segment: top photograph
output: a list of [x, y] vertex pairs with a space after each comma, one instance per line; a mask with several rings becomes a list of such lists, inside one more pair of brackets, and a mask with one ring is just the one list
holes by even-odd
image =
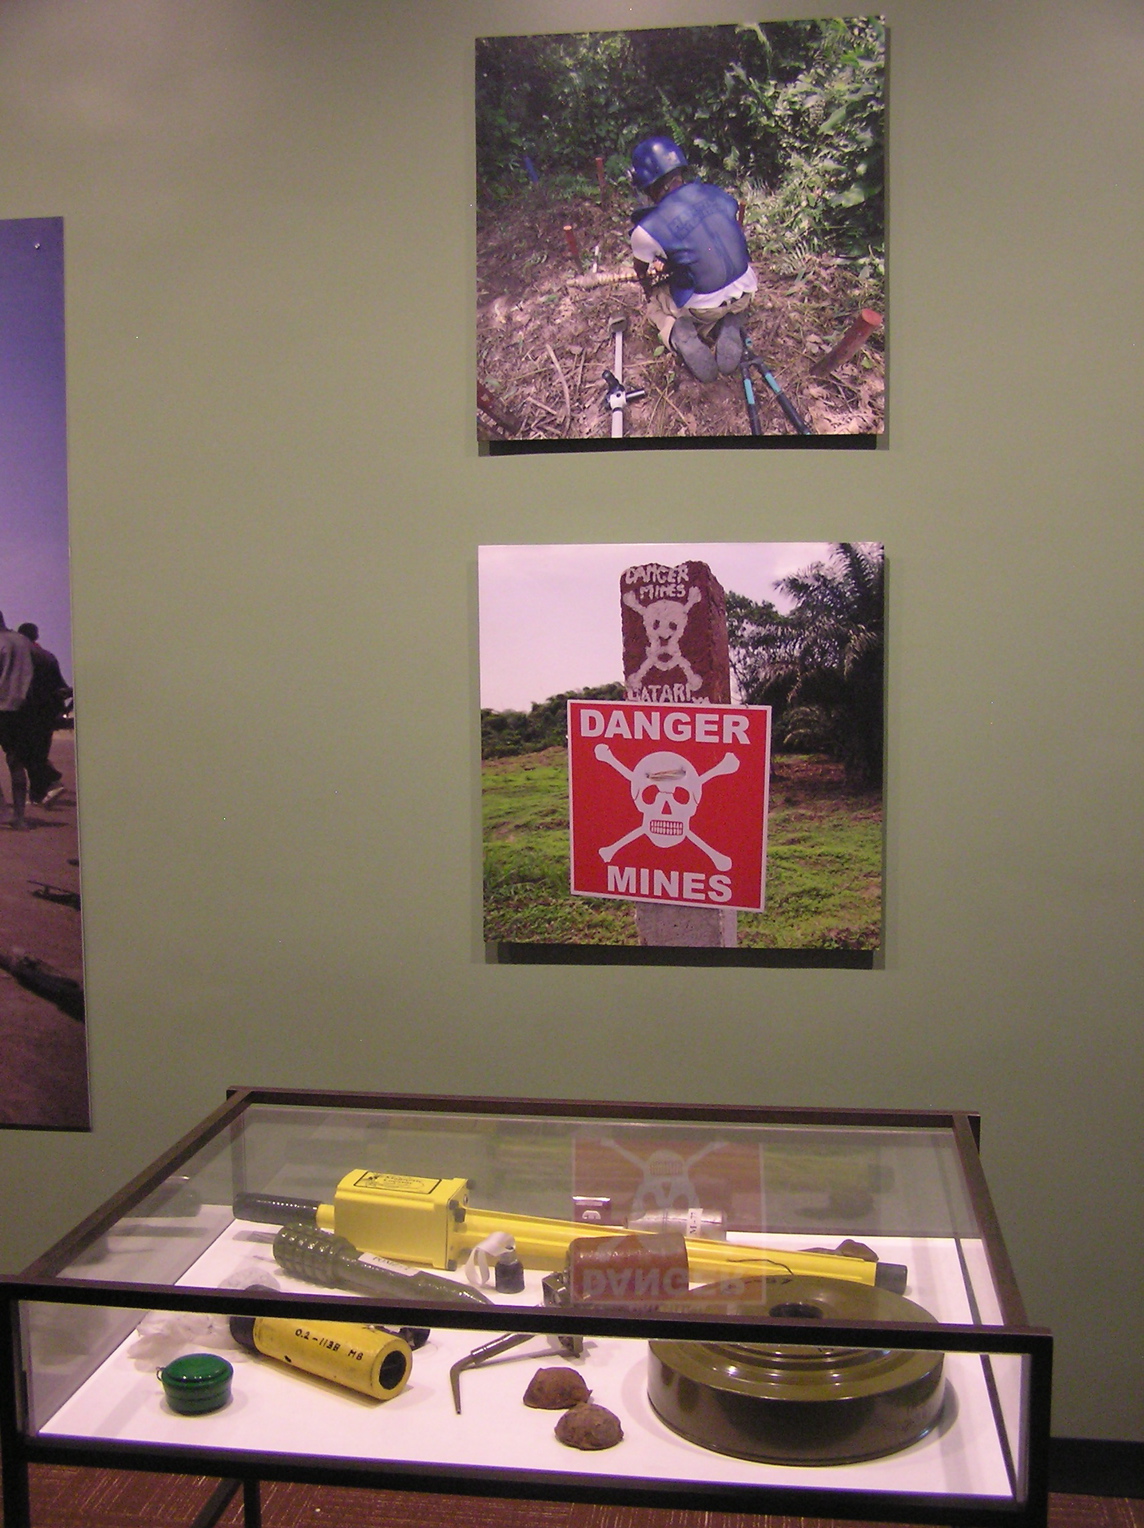
[[884, 184], [885, 27], [880, 17], [847, 18], [476, 39], [476, 429], [482, 455], [708, 446], [873, 449], [885, 427], [886, 287]]

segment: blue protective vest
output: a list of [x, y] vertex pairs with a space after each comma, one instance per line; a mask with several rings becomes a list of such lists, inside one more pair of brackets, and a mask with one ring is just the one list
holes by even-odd
[[678, 306], [685, 306], [695, 294], [717, 292], [743, 275], [749, 267], [749, 256], [745, 237], [737, 221], [737, 201], [718, 188], [695, 180], [667, 194], [659, 203], [639, 214], [635, 221], [666, 251], [671, 296]]

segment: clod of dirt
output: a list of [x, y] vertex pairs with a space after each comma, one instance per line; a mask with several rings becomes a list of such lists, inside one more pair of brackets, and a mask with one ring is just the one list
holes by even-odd
[[556, 1366], [539, 1369], [532, 1378], [523, 1397], [524, 1405], [536, 1408], [564, 1410], [588, 1401], [591, 1393], [581, 1375], [574, 1370]]
[[557, 1439], [568, 1446], [584, 1450], [597, 1450], [609, 1448], [623, 1440], [623, 1431], [619, 1419], [610, 1410], [594, 1403], [586, 1402], [574, 1406], [564, 1414], [556, 1424], [555, 1433]]
[[808, 1248], [804, 1250], [819, 1253], [825, 1253], [831, 1255], [852, 1257], [871, 1262], [878, 1262], [879, 1258], [877, 1253], [866, 1244], [847, 1238], [838, 1244], [837, 1248], [821, 1247]]
[[849, 1256], [858, 1258], [866, 1261], [877, 1262], [879, 1258], [877, 1253], [866, 1244], [847, 1238], [839, 1244], [835, 1250], [837, 1255]]

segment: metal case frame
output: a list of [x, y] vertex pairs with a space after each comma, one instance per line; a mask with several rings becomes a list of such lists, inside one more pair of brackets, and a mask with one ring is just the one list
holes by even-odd
[[[0, 1324], [0, 1414], [5, 1522], [12, 1528], [29, 1524], [28, 1465], [38, 1462], [221, 1476], [234, 1483], [218, 1492], [218, 1514], [242, 1482], [248, 1528], [259, 1522], [258, 1480], [266, 1479], [455, 1493], [915, 1523], [1041, 1528], [1046, 1521], [1052, 1342], [1048, 1330], [1029, 1326], [978, 1157], [979, 1118], [963, 1112], [754, 1108], [326, 1092], [235, 1087], [223, 1105], [19, 1274], [0, 1277], [6, 1310]], [[598, 1474], [411, 1464], [397, 1460], [353, 1459], [44, 1435], [31, 1424], [20, 1302], [345, 1320], [345, 1298], [333, 1295], [258, 1294], [82, 1279], [59, 1273], [211, 1141], [229, 1135], [234, 1189], [244, 1188], [243, 1118], [257, 1104], [333, 1110], [405, 1111], [687, 1124], [925, 1129], [950, 1131], [966, 1192], [979, 1227], [1003, 1325], [940, 1325], [942, 1351], [981, 1354], [988, 1384], [990, 1353], [1023, 1355], [1025, 1446], [1019, 1460], [1006, 1459], [1014, 1499], [807, 1487], [696, 1484], [608, 1475], [605, 1459]], [[579, 1313], [547, 1308], [429, 1306], [423, 1311], [436, 1327], [647, 1338], [666, 1337], [743, 1341], [743, 1325], [717, 1317]], [[836, 1343], [878, 1347], [891, 1334], [896, 1348], [933, 1349], [934, 1329], [898, 1322], [868, 1326], [772, 1317], [763, 1326], [793, 1343], [821, 1342], [826, 1325]], [[407, 1323], [418, 1309], [360, 1297], [353, 1304], [356, 1320]]]

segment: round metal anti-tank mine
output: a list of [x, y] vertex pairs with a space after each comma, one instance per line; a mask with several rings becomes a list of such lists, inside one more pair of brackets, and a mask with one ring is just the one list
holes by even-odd
[[[668, 1427], [690, 1441], [717, 1452], [772, 1463], [814, 1465], [853, 1463], [897, 1452], [926, 1435], [938, 1423], [944, 1400], [943, 1354], [929, 1351], [842, 1346], [659, 1339], [650, 1342], [648, 1389], [650, 1404]], [[732, 1302], [718, 1298], [717, 1287], [693, 1291], [686, 1308], [725, 1313], [868, 1321], [886, 1320], [933, 1324], [935, 1318], [914, 1302], [885, 1290], [834, 1279], [783, 1276], [746, 1281], [747, 1289]]]

